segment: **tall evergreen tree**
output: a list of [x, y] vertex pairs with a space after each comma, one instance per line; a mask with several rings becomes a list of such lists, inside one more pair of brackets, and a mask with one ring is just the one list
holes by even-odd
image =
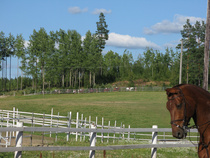
[[102, 49], [106, 48], [105, 47], [106, 42], [104, 41], [108, 40], [108, 36], [109, 30], [107, 29], [108, 25], [106, 24], [105, 17], [103, 13], [100, 13], [99, 18], [99, 22], [96, 22], [97, 26], [97, 29], [96, 34], [98, 38], [99, 42], [99, 47], [102, 52]]

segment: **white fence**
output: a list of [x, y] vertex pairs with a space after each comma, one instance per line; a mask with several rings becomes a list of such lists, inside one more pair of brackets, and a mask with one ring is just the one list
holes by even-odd
[[[86, 117], [82, 114], [76, 113], [75, 118], [72, 117], [72, 112], [68, 112], [67, 116], [61, 116], [58, 111], [55, 115], [52, 108], [50, 114], [45, 114], [19, 111], [18, 109], [13, 108], [13, 111], [7, 110], [0, 110], [0, 127], [15, 127], [18, 121], [23, 122], [25, 127], [27, 126], [32, 127], [47, 127], [54, 128], [52, 127], [61, 128], [83, 128], [81, 129], [91, 128], [91, 124], [95, 124], [97, 129], [120, 129], [131, 128], [129, 124], [127, 127], [123, 124], [119, 122], [117, 126], [117, 121], [112, 122], [110, 121], [106, 121], [106, 125], [103, 116], [100, 120], [100, 125], [98, 117], [94, 118]], [[103, 143], [105, 139], [107, 142], [111, 141], [115, 142], [117, 140], [121, 139], [130, 141], [131, 140], [136, 140], [151, 141], [151, 133], [143, 132], [145, 133], [131, 132], [123, 132], [118, 134], [114, 133], [113, 134], [101, 132], [97, 134], [97, 138], [100, 138]], [[80, 141], [84, 140], [88, 137], [90, 137], [90, 133], [78, 132], [73, 132], [69, 133], [66, 133], [66, 140], [69, 140], [70, 135], [74, 135], [76, 140], [76, 141]], [[161, 132], [158, 136], [160, 141], [180, 141], [172, 137], [171, 133]], [[4, 145], [4, 141], [6, 146], [10, 145], [10, 138], [15, 136], [14, 132], [11, 133], [7, 132], [5, 137], [1, 137], [3, 141], [1, 143], [0, 141], [0, 145]], [[53, 132], [49, 131], [44, 133], [46, 136], [48, 133], [51, 138]], [[55, 133], [55, 141], [57, 141], [58, 132]], [[197, 136], [191, 136], [192, 139]]]
[[[75, 147], [65, 147], [59, 146], [47, 147], [14, 147], [0, 148], [0, 152], [16, 152], [16, 153], [20, 152], [20, 153], [16, 155], [20, 155], [22, 150], [23, 151], [52, 151], [57, 150], [61, 151], [72, 150], [76, 151], [81, 150], [90, 150], [90, 157], [94, 157], [94, 154], [96, 150], [112, 150], [127, 149], [148, 148], [152, 148], [151, 153], [151, 157], [154, 158], [156, 157], [156, 154], [157, 148], [179, 147], [195, 147], [198, 145], [196, 144], [187, 143], [181, 144], [170, 144], [166, 143], [162, 144], [157, 144], [157, 141], [152, 141], [154, 142], [150, 144], [128, 145], [102, 146], [95, 146], [96, 142], [92, 142], [95, 140], [96, 134], [97, 133], [115, 133], [136, 132], [153, 132], [152, 139], [156, 139], [157, 140], [157, 134], [159, 132], [171, 132], [171, 129], [167, 128], [145, 128], [115, 129], [98, 129], [94, 128], [90, 129], [74, 128], [62, 128], [32, 127], [1, 127], [0, 130], [2, 132], [10, 131], [11, 132], [15, 131], [30, 132], [38, 131], [41, 132], [45, 132], [49, 131], [54, 132], [64, 132], [66, 133], [77, 132], [92, 133], [90, 140], [90, 147], [83, 147], [79, 146]], [[196, 132], [198, 131], [194, 130], [190, 132]], [[15, 141], [18, 142], [18, 140]], [[94, 151], [94, 153], [91, 152]], [[17, 146], [17, 142], [16, 145]]]
[[[58, 114], [54, 116], [53, 109], [51, 110], [51, 114], [46, 114], [34, 113], [18, 111], [18, 109], [13, 108], [13, 111], [5, 110], [0, 110], [0, 135], [1, 140], [0, 145], [4, 145], [8, 148], [0, 148], [0, 152], [22, 151], [26, 151], [55, 150], [89, 150], [93, 151], [98, 150], [109, 150], [124, 149], [147, 148], [152, 148], [152, 155], [155, 157], [156, 148], [167, 147], [194, 147], [195, 145], [191, 144], [188, 139], [182, 140], [174, 139], [171, 135], [171, 128], [130, 128], [130, 126], [127, 128], [121, 123], [119, 127], [116, 120], [112, 126], [110, 121], [108, 121], [108, 125], [104, 125], [104, 118], [101, 118], [101, 124], [98, 123], [98, 116], [92, 121], [90, 115], [88, 119], [81, 114], [77, 113], [74, 120], [70, 111], [67, 116], [62, 116]], [[31, 138], [34, 132], [43, 132], [43, 138], [44, 140], [44, 135], [48, 135], [50, 137], [54, 134], [55, 141], [57, 140], [57, 136], [61, 133], [66, 133], [66, 140], [69, 141], [70, 135], [75, 136], [76, 141], [88, 139], [92, 142], [92, 146], [88, 147], [27, 147], [7, 147], [11, 145], [11, 138], [17, 136], [14, 131], [31, 132]], [[134, 140], [143, 140], [149, 144], [134, 145], [114, 146], [94, 147], [95, 142], [90, 140], [97, 140], [102, 142], [106, 141], [106, 142], [119, 140], [119, 139], [131, 141]], [[17, 128], [18, 122], [23, 122], [23, 128]], [[90, 128], [94, 123], [95, 129]], [[190, 132], [197, 132], [197, 130], [195, 129]], [[194, 136], [189, 139], [197, 138], [197, 136]], [[4, 137], [1, 133], [5, 132]], [[91, 138], [95, 135], [95, 139]]]
[[[52, 127], [61, 128], [91, 128], [91, 124], [94, 123], [97, 127], [97, 129], [101, 128], [102, 129], [116, 129], [125, 128], [125, 125], [121, 123], [120, 126], [117, 126], [117, 121], [113, 122], [113, 124], [111, 127], [111, 120], [110, 122], [109, 120], [107, 125], [105, 125], [103, 116], [100, 122], [101, 124], [97, 123], [99, 122], [98, 117], [96, 117], [93, 122], [91, 116], [87, 117], [89, 118], [83, 116], [83, 114], [79, 115], [79, 112], [76, 113], [76, 117], [74, 119], [72, 116], [72, 112], [68, 112], [67, 116], [62, 116], [58, 113], [56, 116], [53, 112], [53, 107], [51, 110], [51, 114], [46, 114], [26, 112], [20, 111], [16, 109], [14, 107], [12, 111], [8, 110], [0, 110], [0, 127], [15, 127], [18, 121], [19, 121], [23, 122], [25, 127], [27, 126], [32, 127], [47, 127], [54, 128]], [[106, 135], [105, 136], [102, 132], [100, 135], [97, 135], [97, 138], [101, 138], [101, 142], [103, 142], [106, 138], [108, 142], [110, 140], [108, 139], [113, 139], [113, 142], [117, 139], [134, 139], [129, 137], [131, 136], [127, 134], [127, 137], [125, 138], [125, 133], [122, 133], [117, 135], [113, 134], [112, 136], [108, 134]], [[80, 133], [76, 132], [72, 132], [70, 133], [66, 133], [66, 139], [68, 142], [70, 134], [71, 135], [75, 135], [75, 137], [76, 141], [81, 140], [79, 141], [85, 140], [88, 135], [89, 138], [89, 134], [84, 133], [80, 132]], [[11, 136], [14, 137], [14, 132], [12, 132], [12, 134], [7, 132], [6, 134], [6, 138], [10, 137], [10, 139], [5, 139], [0, 135], [1, 138], [5, 140], [6, 142], [5, 146], [10, 145], [10, 141], [6, 141], [7, 140], [11, 140], [11, 137]], [[48, 130], [48, 133], [43, 133], [45, 134], [49, 134], [51, 138], [52, 132]], [[55, 141], [57, 140], [57, 136], [59, 132], [56, 132]], [[0, 145], [5, 145], [1, 143], [0, 143]]]

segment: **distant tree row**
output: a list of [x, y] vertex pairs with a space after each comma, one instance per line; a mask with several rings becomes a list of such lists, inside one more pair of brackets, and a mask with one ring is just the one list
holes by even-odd
[[[26, 77], [22, 78], [23, 75], [17, 73], [17, 78], [9, 82], [8, 79], [5, 79], [3, 73], [0, 82], [0, 90], [5, 90], [4, 85], [6, 81], [6, 89], [22, 89], [27, 87], [31, 87], [34, 89], [44, 89], [50, 87], [70, 88], [92, 87], [99, 85], [103, 85], [117, 81], [128, 80], [131, 84], [135, 79], [140, 79], [158, 81], [170, 81], [172, 85], [178, 84], [179, 78], [179, 67], [180, 53], [168, 48], [163, 52], [147, 48], [142, 55], [139, 55], [138, 59], [134, 61], [132, 53], [127, 50], [121, 55], [111, 50], [104, 55], [102, 55], [102, 50], [105, 46], [105, 42], [108, 38], [107, 34], [108, 34], [107, 26], [104, 22], [103, 15], [101, 15], [102, 21], [97, 23], [98, 28], [102, 28], [102, 31], [97, 30], [95, 35], [88, 30], [83, 40], [78, 31], [72, 30], [68, 30], [66, 31], [61, 29], [55, 32], [51, 30], [48, 34], [45, 29], [41, 28], [33, 31], [29, 38], [29, 43], [27, 49], [24, 45], [24, 40], [21, 34], [15, 37], [9, 33], [9, 37], [5, 37], [4, 33], [0, 31], [0, 62], [4, 62], [7, 58], [9, 59], [14, 56], [21, 61], [21, 65], [17, 65], [17, 70], [19, 67]], [[190, 83], [198, 85], [202, 85], [203, 73], [203, 60], [204, 46], [205, 26], [204, 22], [197, 22], [193, 26], [188, 19], [181, 32], [184, 47], [183, 58], [183, 83]], [[181, 45], [180, 44], [176, 47], [180, 49]]]

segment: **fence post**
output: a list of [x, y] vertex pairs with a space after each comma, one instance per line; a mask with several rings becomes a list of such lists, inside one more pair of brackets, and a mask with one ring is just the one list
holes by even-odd
[[[52, 124], [53, 116], [53, 107], [51, 110], [51, 115], [50, 128], [52, 128]], [[50, 138], [52, 133], [50, 130]]]
[[[9, 127], [9, 115], [10, 115], [8, 111], [7, 116], [7, 127]], [[6, 137], [7, 141], [9, 140], [8, 135], [8, 130], [6, 133]], [[6, 146], [7, 148], [7, 144], [6, 142]]]
[[[110, 136], [108, 132], [107, 137], [108, 137], [107, 140], [107, 144], [109, 141], [109, 136]], [[110, 129], [110, 120], [108, 123], [108, 129]]]
[[[68, 124], [68, 128], [71, 128], [71, 112], [69, 112], [69, 118], [68, 122], [69, 120]], [[67, 141], [69, 141], [70, 132], [68, 132], [67, 135]]]
[[[115, 137], [116, 139], [115, 134], [114, 132], [113, 139], [113, 144], [115, 141]], [[116, 129], [116, 121], [115, 119], [114, 129]]]
[[[12, 127], [14, 127], [15, 123], [15, 107], [13, 107], [13, 123]], [[14, 130], [12, 133], [13, 138], [15, 135]]]
[[[59, 125], [59, 113], [58, 111], [57, 120], [57, 129]], [[56, 130], [56, 136], [55, 140], [57, 143], [58, 132]]]
[[[87, 118], [85, 116], [85, 121], [84, 128], [86, 128], [87, 124]], [[84, 133], [83, 141], [84, 140], [85, 142], [85, 138], [86, 134]]]
[[[21, 147], [22, 145], [23, 131], [16, 131], [16, 147]], [[22, 151], [15, 151], [14, 158], [21, 158], [22, 156]], [[17, 127], [23, 127], [23, 122], [17, 122]]]
[[[103, 144], [104, 140], [104, 135], [102, 131], [101, 136], [101, 141]], [[102, 130], [104, 127], [104, 118], [102, 116]]]
[[[152, 132], [152, 144], [157, 144], [157, 136], [158, 132]], [[151, 158], [156, 158], [157, 152], [157, 148], [151, 148]], [[157, 129], [159, 127], [157, 125], [153, 125], [152, 127], [153, 129]]]
[[[89, 116], [89, 130], [91, 127], [91, 116]], [[89, 133], [89, 139], [91, 137], [91, 133]]]
[[[44, 146], [44, 136], [45, 132], [43, 132], [42, 135], [42, 146]], [[43, 113], [43, 126], [42, 127], [46, 126], [44, 125], [45, 121], [45, 113]]]
[[[76, 128], [79, 128], [79, 112], [77, 112], [76, 121]], [[76, 132], [76, 141], [78, 141], [78, 132]]]
[[[128, 132], [128, 141], [130, 141], [130, 132]], [[130, 129], [130, 125], [129, 124], [128, 129]]]
[[[95, 147], [96, 141], [96, 132], [91, 132], [90, 136], [91, 134], [90, 141], [90, 145], [91, 147]], [[95, 150], [90, 150], [89, 154], [89, 158], [95, 158]], [[96, 129], [96, 127], [94, 123], [91, 125], [91, 129]]]
[[[124, 141], [125, 132], [123, 132], [122, 134], [122, 138]], [[125, 125], [123, 123], [123, 129], [125, 129]]]
[[[83, 128], [85, 127], [82, 127], [83, 125], [83, 114], [81, 114], [81, 123], [81, 128]], [[83, 132], [81, 132], [80, 135], [80, 143], [82, 140]]]

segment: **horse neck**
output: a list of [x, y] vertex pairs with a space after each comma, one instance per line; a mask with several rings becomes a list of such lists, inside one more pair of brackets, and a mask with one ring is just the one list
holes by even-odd
[[[209, 121], [210, 121], [210, 94], [207, 93], [203, 90], [199, 88], [191, 87], [193, 88], [187, 90], [190, 92], [188, 92], [186, 97], [188, 98], [187, 100], [189, 104], [188, 106], [192, 106], [193, 110], [191, 111], [195, 111], [191, 114], [192, 116], [196, 126], [202, 125], [203, 124]], [[189, 107], [188, 108], [189, 110]]]

